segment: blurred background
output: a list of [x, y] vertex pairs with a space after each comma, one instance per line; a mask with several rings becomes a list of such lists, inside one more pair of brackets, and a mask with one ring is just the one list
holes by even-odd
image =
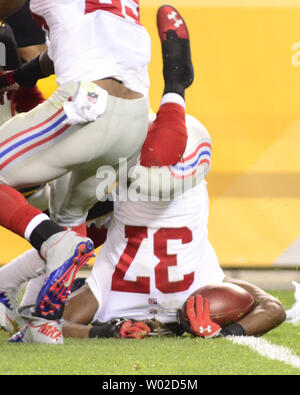
[[[194, 84], [187, 92], [187, 112], [200, 120], [207, 128], [211, 135], [213, 143], [213, 164], [208, 180], [210, 203], [209, 236], [223, 267], [241, 275], [248, 268], [248, 276], [256, 276], [262, 281], [268, 281], [270, 273], [279, 273], [276, 284], [281, 285], [288, 272], [287, 284], [291, 278], [300, 280], [300, 178], [300, 0], [167, 0], [140, 0], [142, 19], [152, 38], [152, 59], [150, 67], [151, 88], [150, 97], [152, 109], [157, 111], [163, 89], [161, 49], [156, 29], [156, 13], [159, 6], [168, 3], [178, 8], [189, 26], [196, 77]], [[0, 233], [1, 244], [0, 263], [7, 262], [29, 247], [27, 243], [1, 228]], [[55, 77], [41, 81], [40, 87], [47, 97], [56, 89]], [[276, 268], [266, 274], [264, 269]]]

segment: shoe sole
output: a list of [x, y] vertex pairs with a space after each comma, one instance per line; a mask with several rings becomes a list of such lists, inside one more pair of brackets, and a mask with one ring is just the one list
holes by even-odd
[[[178, 37], [184, 39], [189, 40], [189, 31], [184, 19], [178, 11], [173, 6], [169, 5], [165, 5], [160, 7], [157, 13], [157, 26], [159, 35], [162, 43], [167, 40], [166, 35], [168, 31], [172, 30], [176, 32]], [[171, 22], [173, 19], [173, 23]], [[165, 14], [170, 13], [167, 15]], [[175, 25], [178, 24], [178, 26]]]
[[88, 264], [88, 262], [94, 254], [94, 249], [93, 245], [90, 241], [78, 243], [74, 255], [70, 258], [61, 266], [56, 270], [52, 272], [46, 281], [39, 294], [35, 310], [38, 315], [44, 318], [53, 319], [57, 319], [61, 317], [66, 300], [70, 292], [75, 280], [75, 278], [79, 270], [84, 266]]

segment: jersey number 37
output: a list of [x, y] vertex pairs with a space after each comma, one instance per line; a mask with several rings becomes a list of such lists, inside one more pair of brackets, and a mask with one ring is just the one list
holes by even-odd
[[[193, 238], [191, 230], [186, 227], [182, 228], [163, 228], [158, 230], [154, 235], [154, 255], [159, 259], [159, 263], [155, 266], [155, 282], [156, 288], [165, 294], [181, 292], [188, 290], [194, 281], [194, 272], [183, 276], [183, 280], [174, 282], [169, 282], [169, 277], [168, 268], [172, 266], [177, 266], [177, 255], [168, 255], [167, 250], [167, 240], [180, 240], [184, 244], [192, 242]], [[120, 292], [137, 293], [150, 294], [150, 277], [137, 277], [136, 281], [131, 281], [125, 280], [125, 276], [137, 253], [144, 239], [148, 238], [148, 231], [147, 227], [143, 227], [125, 226], [125, 236], [128, 240], [127, 245], [120, 259], [112, 278], [112, 290]]]

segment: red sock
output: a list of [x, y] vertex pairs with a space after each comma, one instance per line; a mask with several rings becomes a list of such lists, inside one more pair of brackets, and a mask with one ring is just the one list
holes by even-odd
[[142, 148], [140, 164], [146, 167], [156, 166], [160, 167], [174, 165], [180, 161], [185, 151], [187, 142], [187, 130], [185, 120], [185, 110], [181, 105], [174, 103], [166, 103], [161, 106], [157, 114], [157, 118], [150, 127], [144, 144]]
[[42, 211], [35, 208], [29, 205], [27, 201], [22, 194], [15, 189], [5, 185], [0, 185], [0, 225], [24, 238], [24, 234], [27, 226], [35, 216], [42, 214]]

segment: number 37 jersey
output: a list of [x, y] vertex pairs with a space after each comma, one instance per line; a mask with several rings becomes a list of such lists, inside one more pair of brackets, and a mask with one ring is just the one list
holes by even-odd
[[[131, 318], [139, 320], [155, 318], [162, 322], [176, 322], [176, 310], [181, 308], [188, 296], [202, 286], [223, 281], [224, 275], [213, 248], [209, 242], [207, 229], [209, 202], [206, 183], [204, 180], [193, 188], [183, 193], [181, 197], [172, 201], [134, 201], [115, 202], [115, 211], [108, 233], [107, 239], [98, 256], [88, 283], [99, 303], [99, 309], [94, 319], [103, 322], [119, 317]], [[185, 157], [191, 158], [191, 164], [210, 161], [210, 138], [204, 127], [194, 119], [188, 118], [188, 145]]]

